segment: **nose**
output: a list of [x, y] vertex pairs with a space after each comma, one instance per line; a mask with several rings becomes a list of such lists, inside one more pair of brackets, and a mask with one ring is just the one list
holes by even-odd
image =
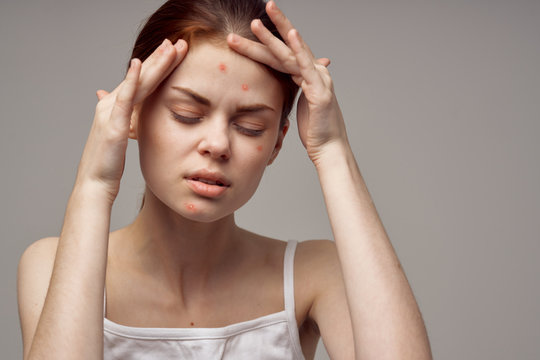
[[204, 156], [209, 156], [214, 159], [224, 160], [228, 160], [231, 154], [228, 122], [223, 120], [215, 119], [217, 121], [212, 121], [208, 118], [207, 125], [203, 130], [204, 132], [198, 146], [199, 153]]

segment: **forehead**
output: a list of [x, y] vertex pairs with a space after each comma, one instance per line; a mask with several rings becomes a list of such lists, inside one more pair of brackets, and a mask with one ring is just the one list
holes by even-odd
[[279, 82], [265, 66], [233, 51], [226, 46], [219, 46], [209, 42], [200, 41], [191, 45], [186, 56], [181, 63], [172, 73], [164, 85], [168, 90], [174, 86], [187, 87], [216, 102], [225, 99], [239, 98], [247, 101], [268, 102], [281, 105], [283, 101], [282, 89]]

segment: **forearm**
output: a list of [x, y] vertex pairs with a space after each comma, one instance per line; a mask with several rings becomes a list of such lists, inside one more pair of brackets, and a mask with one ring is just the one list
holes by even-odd
[[350, 148], [347, 144], [337, 142], [329, 145], [325, 152], [318, 158], [316, 164], [342, 268], [353, 328], [356, 353], [356, 359], [431, 359], [429, 343], [422, 317], [409, 284], [377, 212]]
[[101, 359], [103, 355], [103, 296], [106, 270], [109, 226], [112, 203], [95, 185], [88, 184], [84, 185], [76, 185], [68, 202], [63, 226], [58, 244], [54, 266], [48, 291], [29, 354], [29, 359]]

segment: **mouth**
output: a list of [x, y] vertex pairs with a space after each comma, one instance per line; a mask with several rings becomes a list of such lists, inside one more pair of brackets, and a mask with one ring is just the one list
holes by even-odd
[[193, 173], [185, 178], [188, 185], [194, 193], [203, 197], [210, 198], [216, 198], [221, 196], [231, 185], [231, 183], [223, 174], [206, 170], [201, 170]]
[[226, 176], [219, 172], [212, 171], [204, 169], [194, 172], [185, 178], [189, 180], [201, 182], [208, 185], [224, 187], [230, 187], [231, 183], [226, 177]]
[[223, 182], [219, 180], [213, 180], [211, 179], [194, 176], [190, 177], [188, 177], [188, 180], [197, 181], [210, 185], [213, 185], [223, 187], [227, 187], [230, 185], [227, 185]]

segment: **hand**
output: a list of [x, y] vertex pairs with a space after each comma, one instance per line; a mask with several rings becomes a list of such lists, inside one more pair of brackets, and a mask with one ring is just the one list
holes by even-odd
[[167, 39], [141, 64], [140, 59], [132, 59], [125, 79], [110, 93], [104, 90], [97, 90], [98, 102], [94, 119], [87, 142], [85, 146], [78, 170], [76, 184], [96, 183], [105, 190], [111, 202], [117, 197], [125, 163], [125, 156], [130, 130], [130, 123], [134, 106], [140, 103], [157, 88], [160, 83], [180, 64], [187, 52], [187, 43], [183, 40], [178, 40], [174, 45]]
[[316, 59], [297, 31], [273, 1], [268, 1], [266, 8], [267, 13], [275, 25], [285, 42], [278, 39], [264, 26], [260, 20], [253, 20], [251, 26], [252, 31], [262, 43], [260, 43], [247, 39], [235, 34], [230, 34], [227, 39], [230, 47], [239, 53], [252, 59], [267, 65], [281, 72], [291, 74], [293, 80], [301, 87], [302, 91], [298, 101], [297, 110], [298, 129], [302, 143], [306, 149], [311, 160], [316, 163], [324, 151], [326, 146], [336, 141], [347, 142], [345, 125], [334, 91], [331, 77], [326, 67], [330, 61], [326, 58]]

